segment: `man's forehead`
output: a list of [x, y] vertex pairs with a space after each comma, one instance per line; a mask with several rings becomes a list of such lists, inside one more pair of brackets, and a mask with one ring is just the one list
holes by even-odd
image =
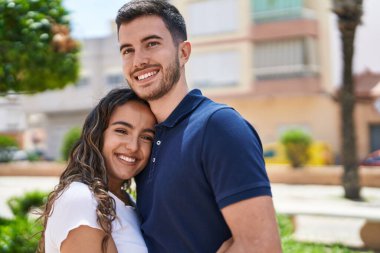
[[131, 30], [136, 30], [141, 32], [154, 30], [159, 29], [161, 29], [168, 30], [164, 22], [160, 17], [156, 16], [142, 16], [136, 18], [129, 22], [122, 23], [120, 27], [120, 29], [122, 29], [126, 31]]
[[119, 40], [125, 42], [132, 41], [136, 41], [134, 40], [140, 41], [149, 36], [156, 36], [160, 37], [164, 39], [166, 36], [171, 35], [165, 24], [160, 17], [154, 16], [143, 16], [135, 19], [129, 22], [121, 24], [119, 31]]

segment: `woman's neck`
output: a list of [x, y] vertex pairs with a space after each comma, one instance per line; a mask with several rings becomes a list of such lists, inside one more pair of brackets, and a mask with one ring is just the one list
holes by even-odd
[[110, 192], [123, 202], [125, 205], [132, 206], [131, 201], [129, 197], [128, 193], [120, 188], [119, 190], [112, 190], [111, 188]]
[[131, 205], [129, 196], [123, 186], [123, 182], [117, 181], [119, 182], [115, 182], [112, 178], [109, 178], [109, 191], [112, 193], [126, 205]]

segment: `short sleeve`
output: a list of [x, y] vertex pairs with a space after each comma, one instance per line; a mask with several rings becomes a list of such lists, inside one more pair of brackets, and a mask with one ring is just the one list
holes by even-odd
[[266, 195], [271, 196], [271, 192], [269, 180], [265, 168], [265, 163], [263, 157], [262, 145], [258, 135], [254, 128], [235, 111], [231, 108], [225, 108], [217, 111], [209, 118], [204, 135], [202, 150], [202, 161], [205, 174], [214, 192], [217, 203], [220, 209], [226, 206], [248, 198]]
[[50, 240], [50, 243], [54, 245], [59, 251], [62, 242], [66, 239], [70, 231], [80, 226], [84, 225], [92, 227], [97, 229], [101, 229], [97, 222], [96, 210], [97, 202], [87, 185], [78, 182], [74, 182], [68, 187], [54, 203], [51, 215], [48, 219], [46, 231], [46, 240]]

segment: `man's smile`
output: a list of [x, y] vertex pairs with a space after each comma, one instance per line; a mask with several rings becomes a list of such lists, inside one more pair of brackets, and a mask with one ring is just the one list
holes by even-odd
[[140, 81], [148, 78], [152, 76], [157, 74], [159, 72], [157, 71], [151, 71], [153, 72], [149, 72], [138, 76], [137, 77], [136, 79]]

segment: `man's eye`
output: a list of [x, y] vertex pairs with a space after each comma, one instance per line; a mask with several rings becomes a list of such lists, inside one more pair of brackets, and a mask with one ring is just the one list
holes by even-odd
[[159, 44], [158, 42], [152, 41], [154, 42], [149, 42], [148, 45], [148, 47], [153, 47]]
[[132, 48], [128, 48], [123, 51], [122, 52], [123, 55], [125, 55], [133, 52], [134, 50]]

